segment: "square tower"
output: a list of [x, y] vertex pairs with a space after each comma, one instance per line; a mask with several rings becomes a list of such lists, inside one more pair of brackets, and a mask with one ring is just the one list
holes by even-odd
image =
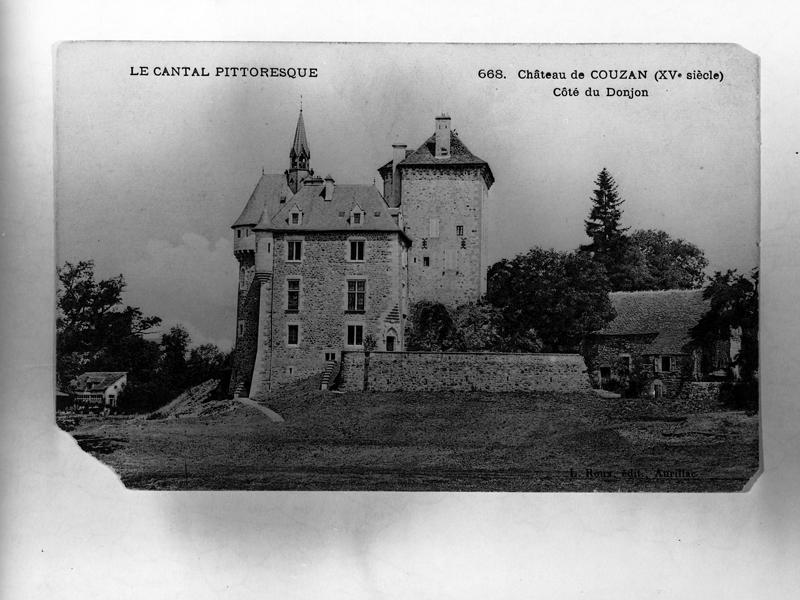
[[384, 196], [394, 198], [401, 212], [404, 229], [413, 244], [408, 253], [409, 303], [425, 300], [440, 302], [450, 306], [478, 300], [485, 293], [488, 264], [486, 236], [485, 206], [494, 178], [488, 163], [471, 153], [451, 127], [451, 117], [442, 115], [435, 118], [435, 133], [415, 151], [398, 152], [399, 145], [394, 145], [394, 159], [379, 169], [384, 181]]

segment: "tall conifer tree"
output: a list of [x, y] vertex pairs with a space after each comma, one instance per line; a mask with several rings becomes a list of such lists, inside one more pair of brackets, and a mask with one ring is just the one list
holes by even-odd
[[585, 231], [592, 241], [588, 244], [580, 247], [581, 252], [589, 253], [596, 262], [604, 266], [613, 290], [623, 287], [625, 276], [619, 268], [624, 263], [628, 240], [625, 234], [628, 228], [621, 227], [622, 205], [624, 201], [619, 195], [616, 182], [607, 169], [603, 168], [598, 175], [595, 181], [596, 188], [592, 199], [592, 207], [589, 217], [585, 222]]

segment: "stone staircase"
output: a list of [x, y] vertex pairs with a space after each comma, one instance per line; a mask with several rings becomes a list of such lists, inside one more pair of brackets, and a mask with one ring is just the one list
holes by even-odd
[[400, 323], [400, 313], [399, 306], [395, 305], [389, 312], [384, 320], [389, 323]]
[[234, 389], [233, 396], [235, 398], [243, 397], [245, 388], [245, 383], [241, 380], [236, 386]]
[[340, 371], [340, 363], [336, 361], [328, 361], [324, 372], [323, 373], [320, 389], [323, 390], [328, 390], [334, 383]]

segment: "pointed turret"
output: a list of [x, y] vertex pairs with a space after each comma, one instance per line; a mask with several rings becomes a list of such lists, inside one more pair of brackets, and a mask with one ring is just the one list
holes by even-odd
[[290, 169], [286, 172], [287, 182], [293, 193], [296, 193], [303, 180], [313, 174], [313, 170], [310, 169], [310, 148], [307, 140], [303, 116], [303, 111], [301, 106], [293, 142], [290, 152]]
[[307, 167], [310, 156], [310, 151], [307, 139], [303, 117], [303, 112], [301, 107], [298, 119], [292, 148], [290, 154], [291, 164], [292, 168], [300, 168]]

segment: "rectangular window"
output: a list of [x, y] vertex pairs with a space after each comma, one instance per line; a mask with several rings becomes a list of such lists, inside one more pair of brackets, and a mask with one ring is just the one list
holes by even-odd
[[427, 267], [430, 266], [430, 259], [428, 256], [424, 256], [426, 257], [423, 257], [423, 266]]
[[296, 279], [291, 279], [287, 281], [287, 310], [292, 311], [299, 311], [300, 287], [300, 280]]
[[300, 224], [299, 223], [300, 216], [299, 213], [292, 213], [291, 216], [291, 223], [294, 225]]
[[347, 310], [363, 312], [365, 309], [365, 286], [366, 282], [363, 280], [348, 280], [347, 285]]
[[360, 224], [361, 222], [361, 213], [356, 212], [356, 213], [353, 214], [353, 223], [356, 224]]
[[429, 221], [429, 237], [434, 238], [439, 238], [439, 218], [431, 218]]
[[241, 238], [241, 229], [240, 229], [238, 230], [237, 231], [237, 238]]
[[463, 225], [457, 225], [456, 228], [456, 235], [459, 236], [463, 236], [464, 234], [464, 229]]
[[363, 346], [363, 325], [347, 325], [347, 345], [352, 346]]
[[243, 337], [245, 323], [243, 319], [238, 322], [237, 332], [239, 337]]
[[364, 251], [365, 241], [350, 241], [350, 261], [364, 261]]
[[661, 356], [661, 372], [668, 372], [672, 371], [672, 357], [668, 356]]
[[287, 344], [290, 346], [297, 346], [299, 343], [299, 325], [293, 324], [288, 325], [287, 338]]
[[302, 241], [288, 241], [288, 250], [287, 261], [300, 261], [302, 257]]

